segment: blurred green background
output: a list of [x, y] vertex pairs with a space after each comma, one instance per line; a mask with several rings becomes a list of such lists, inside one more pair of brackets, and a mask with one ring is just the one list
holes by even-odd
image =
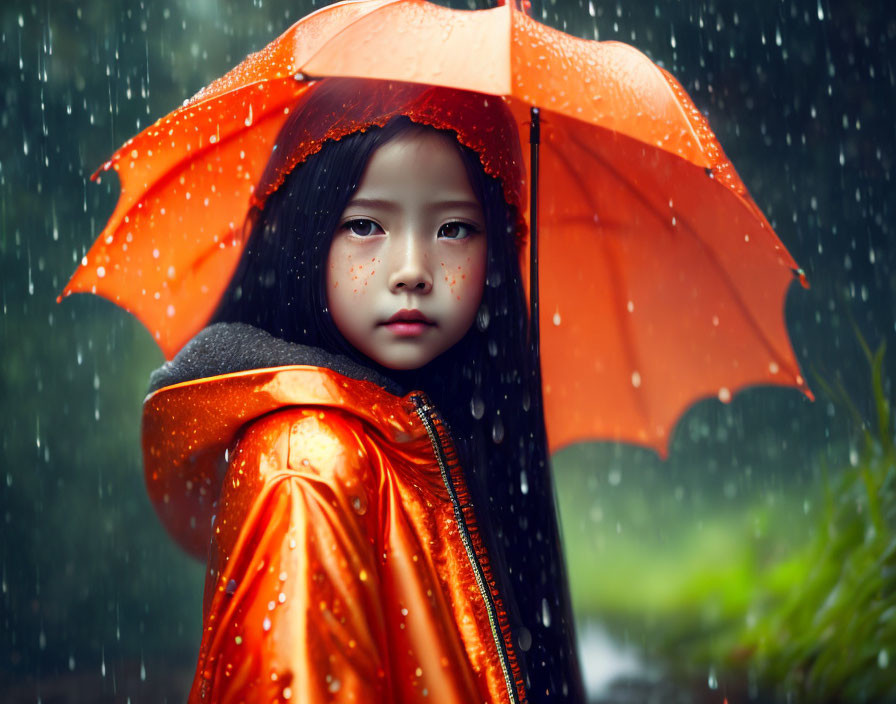
[[[726, 405], [711, 400], [697, 405], [679, 421], [666, 462], [646, 450], [604, 443], [569, 448], [554, 459], [586, 674], [594, 701], [896, 701], [896, 510], [893, 444], [893, 355], [896, 315], [896, 255], [892, 246], [896, 99], [896, 11], [886, 2], [668, 0], [651, 3], [534, 1], [534, 16], [578, 36], [631, 42], [678, 77], [712, 125], [747, 186], [809, 278], [811, 289], [793, 288], [785, 312], [797, 354], [818, 400], [813, 404], [793, 390], [749, 389]], [[177, 550], [158, 525], [144, 492], [139, 450], [139, 412], [149, 373], [164, 360], [144, 329], [107, 301], [77, 295], [58, 306], [54, 299], [112, 211], [117, 193], [114, 178], [91, 184], [88, 177], [119, 145], [312, 10], [315, 3], [260, 0], [237, 2], [13, 2], [0, 9], [0, 514], [0, 700], [12, 702], [182, 702], [192, 677], [200, 626], [202, 568]]]

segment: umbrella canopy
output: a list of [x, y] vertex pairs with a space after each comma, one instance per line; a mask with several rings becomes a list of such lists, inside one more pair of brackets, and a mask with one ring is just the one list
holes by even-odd
[[329, 6], [301, 20], [279, 38], [121, 147], [103, 168], [117, 171], [123, 190], [111, 219], [62, 294], [87, 291], [107, 297], [139, 317], [169, 358], [208, 321], [242, 253], [245, 216], [261, 194], [252, 193], [269, 159], [276, 136], [293, 105], [329, 75], [429, 84], [501, 96], [517, 119], [522, 143], [528, 141], [529, 108], [542, 109], [539, 234], [541, 354], [545, 417], [551, 450], [586, 439], [613, 439], [647, 445], [665, 455], [674, 421], [696, 399], [709, 396], [728, 401], [738, 389], [755, 384], [791, 385], [808, 392], [791, 348], [783, 316], [784, 298], [798, 268], [743, 186], [704, 119], [675, 79], [632, 47], [619, 43], [581, 40], [545, 26], [510, 5], [479, 11], [456, 11], [419, 0], [368, 0]]

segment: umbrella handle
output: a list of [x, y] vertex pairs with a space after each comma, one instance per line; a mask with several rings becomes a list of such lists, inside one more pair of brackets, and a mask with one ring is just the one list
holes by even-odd
[[540, 346], [539, 341], [539, 311], [538, 278], [538, 187], [539, 161], [540, 127], [540, 109], [534, 106], [531, 110], [530, 133], [530, 182], [529, 245], [530, 255], [529, 262], [530, 270], [529, 274], [530, 292], [530, 340], [535, 358], [539, 359]]
[[542, 412], [542, 384], [540, 364], [540, 330], [538, 268], [538, 195], [540, 130], [540, 109], [532, 106], [530, 113], [530, 155], [529, 244], [529, 271], [530, 315], [529, 325], [533, 367], [532, 370], [534, 391], [537, 397], [533, 400], [537, 412]]

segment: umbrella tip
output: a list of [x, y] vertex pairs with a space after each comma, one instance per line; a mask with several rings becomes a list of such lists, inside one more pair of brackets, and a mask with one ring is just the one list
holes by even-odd
[[804, 289], [809, 289], [810, 285], [808, 280], [803, 269], [801, 268], [794, 271], [800, 283]]
[[[528, 16], [532, 16], [532, 7], [531, 0], [510, 0], [510, 5], [515, 9], [522, 12]], [[508, 0], [497, 0], [496, 7], [500, 7], [508, 4]]]

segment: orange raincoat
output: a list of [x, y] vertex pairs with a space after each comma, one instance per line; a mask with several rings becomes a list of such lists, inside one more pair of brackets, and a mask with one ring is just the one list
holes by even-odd
[[167, 385], [149, 395], [145, 403], [143, 437], [146, 476], [150, 497], [170, 532], [195, 555], [209, 550], [201, 654], [189, 702], [436, 702], [440, 704], [525, 701], [526, 695], [505, 612], [494, 582], [451, 437], [438, 412], [420, 392], [398, 397], [371, 381], [353, 379], [325, 367], [296, 365], [234, 372]]

